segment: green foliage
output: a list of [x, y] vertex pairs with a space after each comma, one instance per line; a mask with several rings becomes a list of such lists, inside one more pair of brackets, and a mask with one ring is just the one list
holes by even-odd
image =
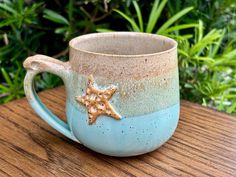
[[192, 11], [192, 13], [188, 14], [187, 18], [181, 19], [186, 23], [187, 23], [191, 21], [201, 19], [206, 24], [207, 24], [205, 27], [207, 31], [208, 31], [214, 28], [225, 28], [226, 24], [228, 28], [233, 29], [233, 27], [235, 31], [236, 23], [235, 24], [236, 16], [236, 1], [228, 0], [212, 0], [208, 1], [202, 0], [177, 0], [173, 1], [168, 1], [168, 9], [171, 14], [174, 14], [183, 8], [190, 6], [194, 6], [196, 10]]
[[[84, 2], [71, 0], [67, 3], [60, 1], [50, 2], [40, 1], [36, 3], [34, 1], [14, 0], [0, 0], [0, 82], [0, 103], [4, 103], [24, 96], [23, 83], [25, 72], [22, 64], [26, 57], [37, 53], [41, 53], [47, 55], [66, 60], [66, 56], [68, 52], [67, 43], [70, 39], [81, 34], [95, 31], [96, 27], [95, 22], [98, 22], [110, 14], [110, 10], [113, 6], [117, 7], [117, 2], [106, 4], [106, 10], [103, 2], [96, 2], [92, 3], [85, 1]], [[55, 87], [62, 84], [62, 80], [53, 75], [46, 73], [36, 76], [36, 90], [42, 90]]]
[[180, 81], [181, 89], [181, 94], [182, 98], [190, 100], [201, 103], [204, 105], [214, 107], [220, 110], [224, 110], [229, 113], [236, 113], [235, 101], [236, 99], [236, 69], [236, 51], [233, 47], [233, 41], [228, 41], [224, 44], [226, 50], [220, 52], [220, 47], [223, 43], [223, 39], [225, 36], [225, 29], [213, 29], [205, 35], [203, 31], [203, 24], [200, 20], [198, 29], [196, 27], [195, 39], [188, 39], [180, 40], [178, 49], [179, 55]]
[[[144, 27], [144, 23], [142, 15], [142, 13], [138, 4], [137, 1], [132, 1], [136, 14], [137, 20], [138, 18], [138, 24], [134, 19], [132, 14], [126, 6], [125, 12], [126, 10], [130, 15], [130, 16], [121, 11], [117, 9], [113, 10], [117, 13], [130, 23], [131, 29], [129, 26], [130, 31], [143, 32], [151, 33], [155, 30], [156, 30], [155, 34], [167, 35], [173, 31], [177, 31], [183, 29], [192, 28], [198, 25], [199, 24], [186, 24], [171, 26], [176, 23], [177, 23], [178, 20], [186, 14], [193, 10], [193, 7], [188, 7], [180, 11], [171, 17], [165, 22], [160, 26], [158, 25], [157, 24], [159, 18], [162, 13], [165, 6], [167, 2], [167, 0], [162, 0], [164, 1], [159, 2], [159, 0], [155, 0], [153, 4], [152, 9], [149, 15], [149, 18], [145, 29]], [[97, 29], [97, 31], [106, 31], [108, 30], [102, 29]], [[154, 28], [158, 26], [158, 30]]]
[[51, 10], [45, 9], [44, 12], [45, 15], [43, 17], [54, 22], [65, 25], [69, 25], [69, 24], [68, 20], [61, 15]]
[[23, 88], [23, 80], [25, 72], [22, 68], [22, 58], [26, 58], [28, 55], [33, 54], [35, 49], [39, 47], [38, 43], [39, 39], [43, 34], [43, 32], [33, 33], [30, 31], [25, 29], [29, 27], [37, 24], [37, 17], [36, 12], [42, 5], [42, 3], [36, 3], [31, 6], [24, 6], [24, 0], [13, 1], [5, 0], [0, 4], [0, 15], [2, 19], [0, 23], [1, 30], [0, 31], [1, 35], [0, 38], [4, 41], [2, 47], [0, 47], [0, 66], [1, 72], [0, 79], [0, 103], [5, 102], [22, 97], [24, 95]]
[[5, 103], [14, 99], [17, 99], [23, 96], [24, 96], [23, 85], [23, 84], [22, 80], [21, 80], [23, 76], [20, 75], [24, 74], [21, 72], [21, 69], [19, 69], [14, 73], [12, 73], [8, 74], [3, 67], [2, 69], [1, 67], [1, 72], [5, 81], [4, 83], [0, 85], [0, 97], [4, 97], [3, 103]]
[[[67, 45], [69, 40], [76, 36], [96, 31], [103, 32], [115, 30], [120, 31], [127, 30], [159, 34], [168, 36], [176, 39], [179, 44], [178, 50], [179, 58], [179, 62], [181, 97], [185, 99], [218, 109], [229, 113], [236, 114], [236, 2], [228, 0], [213, 0], [209, 1], [199, 0], [178, 0], [174, 1], [160, 0], [155, 0], [151, 3], [146, 1], [136, 0], [121, 1], [115, 0], [107, 0], [103, 1], [97, 0], [71, 0], [67, 1], [57, 0], [48, 1], [18, 0], [0, 0], [0, 103], [4, 103], [24, 96], [23, 87], [23, 82], [25, 71], [22, 66], [23, 61], [27, 56], [40, 53], [58, 58], [62, 60], [67, 60], [68, 49]], [[47, 73], [36, 76], [36, 90], [42, 90], [55, 87], [62, 84], [62, 80], [55, 76]]]

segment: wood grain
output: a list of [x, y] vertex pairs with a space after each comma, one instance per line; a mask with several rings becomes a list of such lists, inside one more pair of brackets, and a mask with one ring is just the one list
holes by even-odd
[[[159, 149], [151, 153], [140, 156], [128, 158], [118, 158], [106, 156], [93, 152], [85, 147], [66, 138], [51, 128], [35, 114], [28, 104], [26, 99], [24, 98], [0, 106], [0, 176], [35, 176], [39, 177], [64, 176], [105, 176], [109, 177], [114, 176], [199, 176], [220, 176], [225, 177], [232, 176], [236, 176], [236, 118], [186, 101], [182, 101], [181, 106], [181, 113], [179, 125], [173, 137]], [[53, 112], [64, 120], [66, 120], [64, 111], [65, 101], [65, 95], [64, 88], [60, 87], [52, 90], [40, 93], [40, 96], [43, 101]]]

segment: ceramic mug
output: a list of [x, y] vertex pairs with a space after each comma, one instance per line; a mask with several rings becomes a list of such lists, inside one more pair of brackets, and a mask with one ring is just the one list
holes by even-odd
[[[177, 126], [179, 118], [179, 83], [177, 59], [177, 43], [172, 39], [162, 36], [150, 34], [131, 32], [110, 32], [84, 35], [72, 39], [69, 43], [69, 62], [63, 62], [47, 56], [41, 55], [37, 55], [29, 57], [25, 60], [24, 65], [27, 71], [24, 83], [25, 93], [30, 104], [38, 115], [54, 128], [69, 138], [80, 143], [89, 148], [100, 153], [113, 156], [130, 156], [142, 154], [155, 150], [168, 140], [174, 132]], [[66, 107], [67, 123], [63, 122], [46, 108], [39, 99], [33, 87], [33, 79], [39, 72], [48, 72], [57, 75], [63, 79], [65, 85], [67, 97], [66, 100]]]

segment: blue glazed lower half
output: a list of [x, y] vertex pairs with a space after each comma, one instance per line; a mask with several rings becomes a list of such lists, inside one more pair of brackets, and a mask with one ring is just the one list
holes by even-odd
[[116, 120], [106, 116], [99, 116], [95, 124], [89, 125], [87, 117], [88, 117], [87, 113], [82, 112], [75, 106], [69, 102], [67, 102], [67, 116], [70, 128], [75, 137], [84, 145], [89, 148], [97, 152], [108, 155], [115, 156], [131, 156], [143, 154], [152, 151], [156, 149], [166, 142], [173, 134], [177, 126], [179, 118], [179, 113], [180, 107], [179, 103], [162, 110], [155, 112], [139, 116], [124, 118], [120, 120]]

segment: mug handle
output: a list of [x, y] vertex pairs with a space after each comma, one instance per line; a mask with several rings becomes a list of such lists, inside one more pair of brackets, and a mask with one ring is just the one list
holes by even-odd
[[62, 78], [62, 79], [66, 84], [66, 79], [70, 71], [71, 66], [70, 66], [69, 62], [63, 62], [47, 56], [43, 55], [36, 55], [34, 56], [29, 57], [24, 61], [23, 66], [27, 69], [27, 73], [24, 80], [24, 90], [29, 103], [36, 113], [45, 121], [51, 126], [58, 131], [67, 137], [73, 140], [78, 142], [78, 141], [74, 136], [68, 125], [51, 112], [41, 101], [36, 92], [34, 88], [34, 86], [33, 81], [35, 76], [39, 73], [44, 72], [48, 72], [56, 75]]

